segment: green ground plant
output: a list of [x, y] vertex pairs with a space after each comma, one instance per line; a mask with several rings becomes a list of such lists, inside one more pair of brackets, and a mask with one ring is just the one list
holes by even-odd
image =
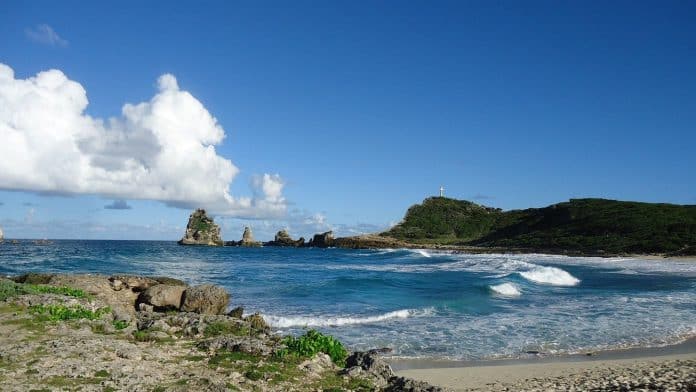
[[83, 290], [67, 287], [60, 287], [43, 285], [27, 284], [21, 284], [6, 280], [2, 280], [0, 283], [0, 301], [3, 301], [9, 298], [21, 295], [30, 294], [52, 294], [61, 295], [78, 298], [86, 298], [88, 295]]
[[32, 313], [42, 317], [49, 321], [62, 321], [82, 319], [93, 320], [99, 319], [104, 315], [112, 311], [109, 307], [101, 308], [93, 311], [85, 308], [79, 305], [70, 306], [60, 305], [45, 305], [42, 304], [31, 306], [27, 309]]
[[348, 352], [340, 341], [329, 335], [325, 335], [315, 330], [309, 330], [304, 335], [297, 337], [289, 336], [284, 338], [282, 342], [286, 348], [277, 351], [276, 355], [281, 358], [288, 356], [306, 357], [310, 358], [321, 352], [329, 355], [333, 362], [339, 366], [345, 366], [345, 361], [348, 356]]

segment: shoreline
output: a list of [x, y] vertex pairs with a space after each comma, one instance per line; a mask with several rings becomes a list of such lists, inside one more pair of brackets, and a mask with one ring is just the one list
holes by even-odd
[[669, 369], [682, 367], [692, 374], [696, 374], [696, 336], [681, 343], [660, 347], [643, 347], [595, 352], [591, 355], [575, 354], [533, 358], [457, 361], [418, 359], [387, 360], [397, 375], [412, 378], [455, 391], [486, 390], [523, 390], [537, 382], [537, 387], [548, 390], [564, 390], [570, 385], [576, 385], [578, 380], [618, 378], [625, 373], [643, 372], [649, 376], [658, 367]]
[[574, 354], [542, 355], [518, 358], [509, 358], [474, 360], [455, 360], [428, 358], [385, 358], [396, 372], [423, 369], [437, 369], [504, 366], [527, 364], [570, 363], [577, 362], [591, 362], [613, 360], [623, 360], [684, 355], [691, 355], [696, 356], [696, 335], [682, 342], [663, 346], [635, 347], [620, 349], [614, 349]]
[[[604, 259], [609, 258], [641, 259], [655, 261], [669, 261], [696, 262], [696, 255], [646, 254], [631, 254], [586, 252], [557, 249], [536, 249], [489, 247], [480, 247], [457, 245], [423, 244], [401, 242], [393, 243], [387, 242], [383, 243], [373, 241], [374, 235], [367, 235], [368, 241], [365, 245], [361, 244], [362, 239], [356, 239], [356, 237], [341, 237], [334, 239], [337, 243], [333, 246], [327, 247], [320, 247], [310, 246], [296, 247], [273, 245], [265, 245], [254, 247], [252, 249], [267, 248], [314, 249], [328, 248], [362, 250], [406, 249], [419, 250], [445, 251], [461, 254], [481, 255], [486, 254], [537, 255], [576, 257], [587, 257]], [[177, 242], [172, 240], [140, 240], [88, 239], [35, 239], [31, 238], [11, 239], [4, 238], [4, 241], [0, 241], [0, 245], [15, 245], [27, 242], [31, 242], [36, 245], [51, 246], [53, 241], [100, 241], [123, 242]], [[232, 247], [244, 249], [244, 247], [226, 245], [220, 247]], [[209, 245], [186, 245], [207, 247]]]

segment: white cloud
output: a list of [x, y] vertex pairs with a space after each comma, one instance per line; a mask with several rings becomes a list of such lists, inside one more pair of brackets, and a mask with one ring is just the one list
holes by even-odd
[[54, 31], [52, 27], [46, 24], [41, 24], [33, 28], [29, 28], [25, 29], [25, 33], [28, 38], [35, 42], [48, 45], [55, 46], [59, 46], [64, 47], [68, 45], [68, 41], [62, 38]]
[[156, 200], [181, 208], [205, 207], [214, 214], [250, 218], [282, 217], [286, 210], [286, 202], [282, 195], [283, 181], [279, 176], [266, 174], [254, 180], [254, 197], [233, 197], [229, 192], [229, 187], [239, 171], [230, 160], [218, 155], [215, 148], [225, 137], [224, 130], [202, 104], [188, 92], [180, 89], [175, 77], [167, 73], [158, 79], [159, 91], [151, 100], [135, 104], [124, 104], [121, 117], [106, 119], [94, 118], [84, 113], [88, 103], [86, 91], [80, 84], [69, 79], [60, 70], [49, 70], [27, 79], [15, 79], [13, 69], [0, 63], [0, 141], [0, 189], [70, 194], [95, 194], [114, 199], [139, 199]]

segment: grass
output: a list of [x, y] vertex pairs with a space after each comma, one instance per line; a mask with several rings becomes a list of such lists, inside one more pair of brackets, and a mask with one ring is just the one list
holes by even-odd
[[89, 296], [83, 290], [67, 287], [60, 287], [43, 285], [29, 284], [21, 284], [6, 280], [2, 280], [0, 283], [0, 301], [4, 301], [9, 298], [21, 295], [30, 294], [53, 294], [79, 298], [86, 298]]
[[325, 335], [315, 330], [309, 330], [303, 335], [299, 337], [288, 336], [282, 341], [286, 348], [280, 350], [275, 354], [281, 358], [288, 356], [306, 357], [310, 358], [321, 352], [327, 354], [332, 360], [336, 364], [340, 366], [345, 366], [345, 361], [348, 355], [347, 351], [341, 342], [329, 335]]
[[122, 330], [128, 327], [129, 325], [130, 324], [126, 321], [120, 320], [114, 320], [112, 324], [116, 330]]
[[249, 328], [240, 323], [216, 321], [211, 323], [206, 326], [203, 332], [205, 337], [211, 337], [223, 335], [248, 336], [250, 335], [251, 331]]
[[30, 312], [48, 321], [62, 321], [83, 319], [92, 320], [100, 319], [103, 315], [111, 312], [110, 307], [101, 308], [94, 311], [85, 308], [79, 305], [70, 306], [60, 305], [41, 305], [35, 305], [28, 308]]
[[152, 330], [138, 330], [134, 331], [132, 335], [135, 341], [140, 342], [147, 342], [166, 343], [170, 343], [174, 341], [174, 339], [170, 337], [159, 337], [154, 335]]

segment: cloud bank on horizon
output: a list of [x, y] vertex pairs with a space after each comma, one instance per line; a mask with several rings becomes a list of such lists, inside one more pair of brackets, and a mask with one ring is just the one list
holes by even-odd
[[51, 69], [26, 79], [16, 79], [12, 68], [0, 62], [0, 141], [0, 189], [62, 194], [94, 194], [117, 200], [136, 199], [161, 201], [171, 206], [183, 208], [205, 207], [215, 214], [244, 218], [277, 218], [286, 215], [287, 203], [282, 193], [284, 182], [279, 175], [266, 174], [258, 176], [252, 181], [253, 197], [233, 197], [229, 189], [239, 170], [230, 160], [218, 155], [214, 147], [225, 139], [224, 129], [200, 102], [188, 92], [180, 89], [174, 76], [166, 73], [158, 78], [158, 92], [148, 101], [135, 104], [125, 103], [121, 116], [107, 119], [94, 118], [84, 113], [88, 104], [87, 93], [81, 84], [69, 79], [61, 70]]

